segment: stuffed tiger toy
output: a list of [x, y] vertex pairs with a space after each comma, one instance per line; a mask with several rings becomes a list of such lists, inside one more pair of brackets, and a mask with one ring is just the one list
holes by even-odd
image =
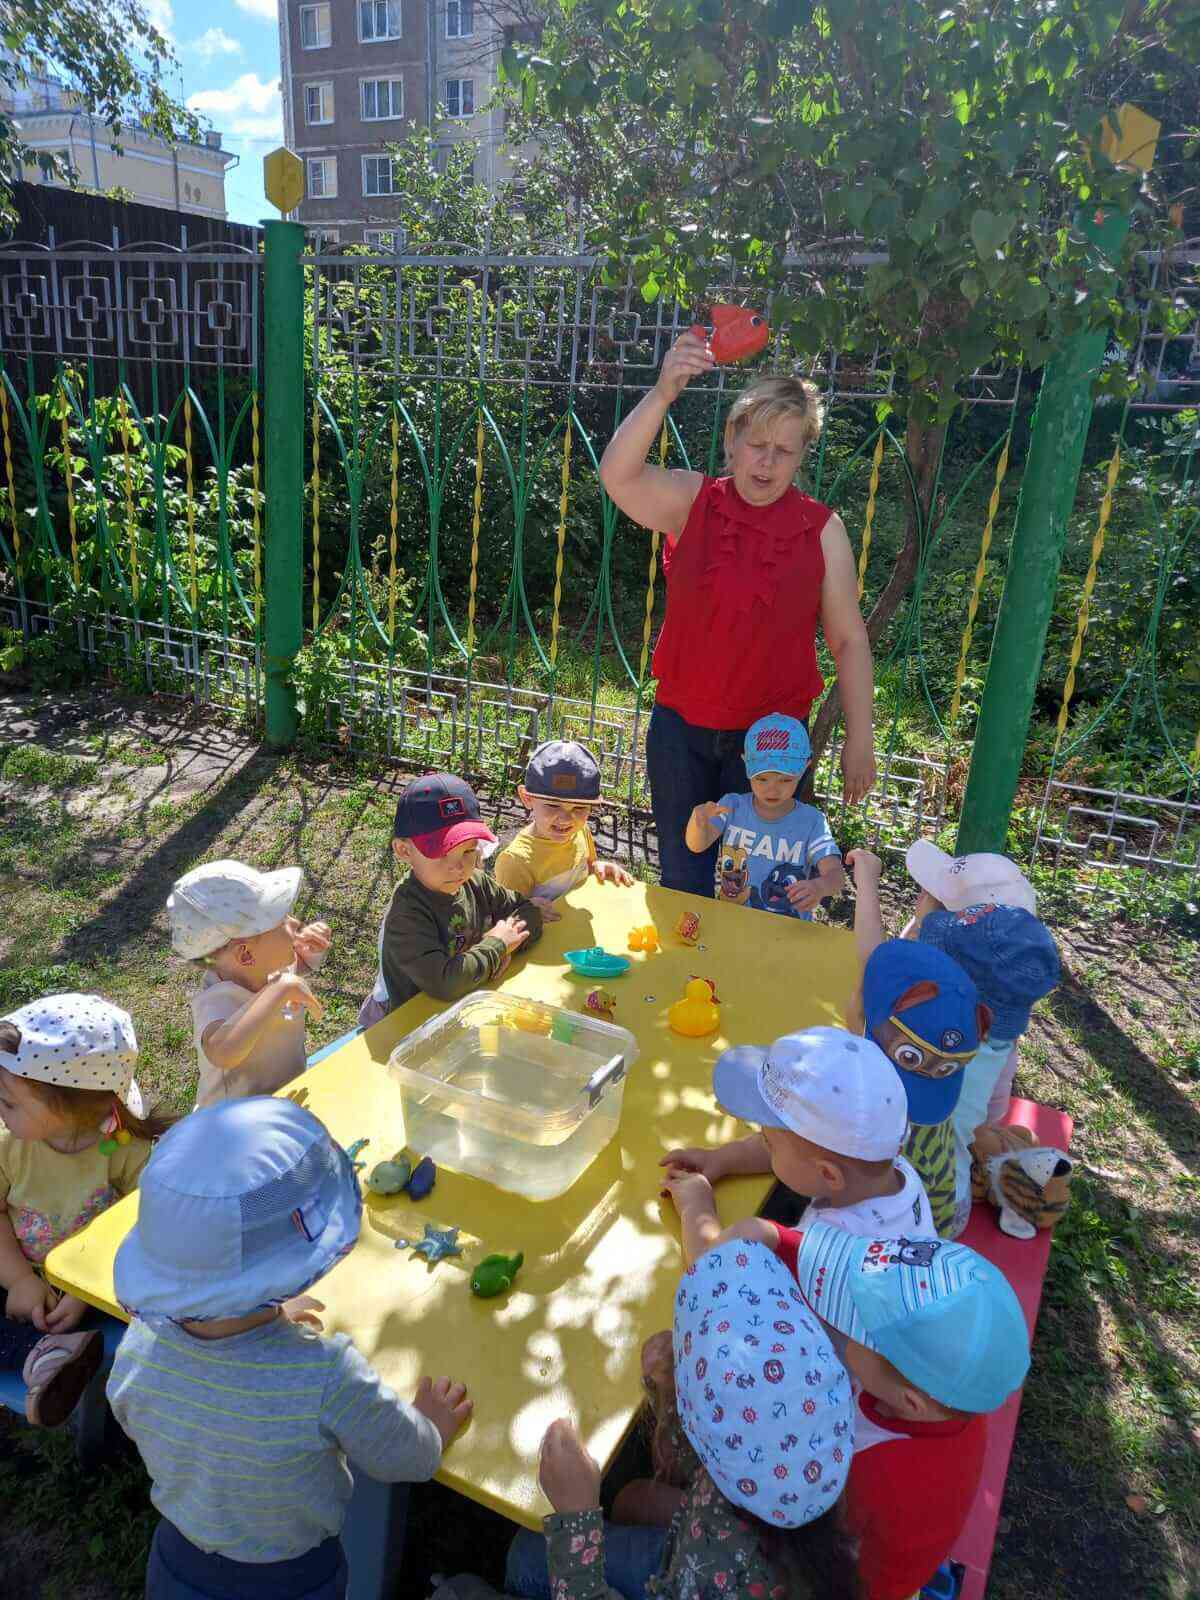
[[1016, 1238], [1032, 1239], [1040, 1229], [1053, 1229], [1066, 1211], [1074, 1162], [1060, 1150], [1033, 1145], [1033, 1135], [1026, 1129], [983, 1124], [977, 1128], [970, 1148], [972, 1197], [976, 1200], [988, 1199], [999, 1208], [998, 1224], [1002, 1231]]

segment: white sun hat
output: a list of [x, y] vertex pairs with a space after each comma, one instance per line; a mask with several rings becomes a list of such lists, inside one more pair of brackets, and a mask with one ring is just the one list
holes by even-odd
[[914, 842], [906, 853], [906, 865], [910, 876], [949, 910], [957, 912], [974, 905], [993, 904], [1021, 909], [1036, 915], [1036, 894], [1031, 883], [1012, 860], [1000, 854], [979, 852], [953, 857], [929, 841], [922, 839]]
[[175, 882], [166, 903], [174, 950], [188, 959], [198, 959], [211, 954], [234, 939], [247, 939], [277, 927], [292, 910], [304, 875], [299, 868], [287, 868], [265, 873], [235, 860], [223, 860], [198, 866]]
[[29, 1003], [1, 1018], [19, 1028], [21, 1039], [16, 1053], [0, 1050], [0, 1065], [15, 1075], [64, 1088], [109, 1091], [133, 1109], [131, 1094], [138, 1047], [130, 1014], [97, 995], [77, 993], [59, 993]]

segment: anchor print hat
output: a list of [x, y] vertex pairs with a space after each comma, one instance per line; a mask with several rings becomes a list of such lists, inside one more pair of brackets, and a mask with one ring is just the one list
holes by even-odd
[[709, 1252], [686, 1271], [676, 1295], [673, 1342], [679, 1416], [689, 1439], [723, 1497], [776, 1527], [796, 1528], [816, 1519], [836, 1503], [845, 1484], [853, 1451], [853, 1403], [849, 1379], [827, 1336], [783, 1263], [763, 1244], [733, 1240]]

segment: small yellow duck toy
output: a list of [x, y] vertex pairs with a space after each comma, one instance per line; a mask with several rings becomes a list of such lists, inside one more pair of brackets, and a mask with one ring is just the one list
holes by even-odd
[[552, 1025], [550, 1019], [531, 1007], [521, 1007], [506, 1013], [505, 1020], [508, 1026], [526, 1032], [545, 1035], [550, 1033]]
[[674, 1003], [668, 1010], [668, 1022], [673, 1031], [688, 1037], [701, 1037], [716, 1031], [720, 1024], [720, 1008], [713, 1002], [711, 985], [702, 978], [692, 978], [686, 986], [684, 998]]
[[628, 947], [631, 951], [649, 953], [656, 953], [659, 949], [659, 939], [657, 929], [653, 923], [635, 927], [630, 930], [628, 937]]

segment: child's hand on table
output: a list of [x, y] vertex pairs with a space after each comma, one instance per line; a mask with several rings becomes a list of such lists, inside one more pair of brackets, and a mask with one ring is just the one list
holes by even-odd
[[496, 937], [502, 940], [510, 955], [528, 938], [528, 927], [522, 918], [511, 916], [500, 920], [487, 930], [485, 937]]
[[716, 1213], [714, 1192], [709, 1179], [700, 1173], [679, 1168], [669, 1168], [663, 1183], [663, 1194], [669, 1194], [681, 1218], [692, 1212]]
[[566, 1513], [599, 1509], [601, 1473], [597, 1464], [584, 1447], [572, 1422], [562, 1417], [550, 1424], [542, 1440], [539, 1463], [539, 1484], [557, 1513]]
[[322, 1332], [324, 1325], [319, 1315], [325, 1308], [324, 1303], [307, 1294], [303, 1294], [284, 1301], [279, 1308], [284, 1318], [296, 1325], [313, 1327], [317, 1332]]
[[618, 863], [610, 861], [597, 861], [592, 864], [592, 872], [598, 881], [616, 884], [622, 886], [631, 886], [634, 880], [631, 874]]
[[460, 1429], [469, 1419], [473, 1410], [473, 1401], [468, 1397], [466, 1386], [445, 1376], [435, 1380], [425, 1377], [420, 1380], [412, 1405], [433, 1422], [442, 1438], [443, 1448], [447, 1447]]
[[710, 1185], [720, 1180], [725, 1174], [723, 1154], [723, 1148], [686, 1147], [674, 1149], [661, 1158], [659, 1165], [685, 1173], [696, 1173], [707, 1179]]

